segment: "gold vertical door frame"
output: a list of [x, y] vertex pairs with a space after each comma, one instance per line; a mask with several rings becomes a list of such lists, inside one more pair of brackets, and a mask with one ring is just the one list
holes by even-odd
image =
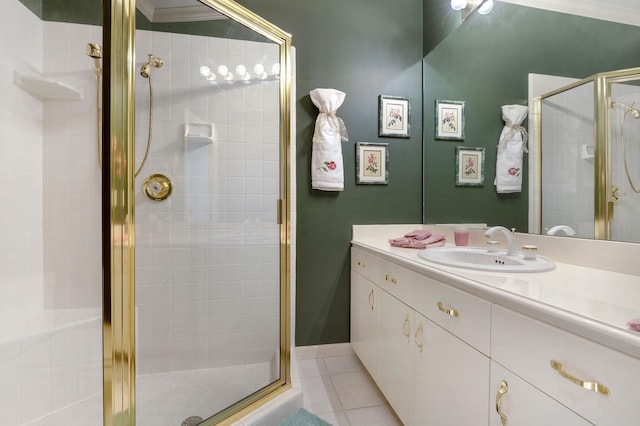
[[135, 316], [134, 253], [135, 249], [134, 230], [134, 71], [135, 0], [103, 0], [103, 42], [105, 54], [103, 65], [105, 72], [103, 83], [103, 142], [102, 200], [103, 270], [103, 420], [105, 426], [135, 426], [135, 345], [134, 320]]
[[610, 86], [605, 75], [594, 76], [594, 118], [595, 146], [594, 173], [594, 239], [609, 239], [610, 219], [613, 213], [609, 201], [611, 181], [609, 116], [610, 106]]

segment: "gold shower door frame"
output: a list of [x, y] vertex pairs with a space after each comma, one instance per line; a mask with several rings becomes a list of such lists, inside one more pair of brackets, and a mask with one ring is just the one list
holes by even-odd
[[[105, 426], [134, 426], [136, 419], [135, 383], [136, 363], [135, 330], [135, 248], [134, 151], [135, 101], [134, 97], [135, 59], [135, 0], [103, 0], [104, 19], [103, 28], [104, 61], [103, 98], [103, 141], [102, 152], [104, 164], [109, 164], [102, 171], [103, 334], [103, 421]], [[285, 32], [231, 0], [199, 0], [279, 45], [281, 67], [279, 95], [280, 107], [280, 199], [276, 207], [280, 232], [280, 376], [277, 380], [205, 421], [201, 425], [230, 424], [291, 387], [290, 374], [290, 214], [291, 66], [291, 36]]]
[[541, 208], [542, 194], [541, 175], [542, 167], [541, 163], [542, 135], [542, 101], [546, 99], [589, 83], [594, 83], [594, 131], [595, 136], [594, 177], [595, 190], [594, 203], [594, 239], [609, 240], [611, 235], [610, 230], [611, 221], [613, 220], [615, 200], [611, 176], [611, 121], [610, 117], [611, 101], [611, 88], [613, 84], [626, 82], [634, 80], [640, 80], [640, 68], [631, 68], [596, 74], [544, 94], [534, 99], [534, 125], [537, 130], [536, 135], [537, 154], [538, 162], [537, 167], [539, 171], [537, 175], [538, 197], [538, 229], [542, 229], [542, 212]]

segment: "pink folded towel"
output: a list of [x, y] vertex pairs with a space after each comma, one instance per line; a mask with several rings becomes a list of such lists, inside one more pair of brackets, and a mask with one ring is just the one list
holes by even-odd
[[428, 231], [429, 235], [426, 237], [424, 232], [419, 235], [425, 237], [420, 239], [415, 236], [406, 236], [415, 232], [421, 232], [419, 231], [414, 231], [411, 233], [407, 234], [403, 237], [395, 238], [388, 240], [389, 244], [394, 247], [399, 247], [420, 249], [424, 249], [443, 246], [446, 243], [444, 234], [433, 234]]
[[404, 235], [404, 237], [413, 238], [417, 240], [422, 240], [426, 239], [432, 235], [432, 232], [427, 230], [415, 230], [411, 232]]
[[636, 318], [631, 320], [627, 323], [629, 329], [640, 332], [640, 318]]

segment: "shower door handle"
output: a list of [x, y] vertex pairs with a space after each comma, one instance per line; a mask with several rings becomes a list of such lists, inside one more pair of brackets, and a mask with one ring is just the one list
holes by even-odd
[[284, 200], [282, 199], [278, 199], [277, 201], [276, 199], [277, 207], [276, 205], [277, 224], [281, 225], [283, 220], [283, 216]]

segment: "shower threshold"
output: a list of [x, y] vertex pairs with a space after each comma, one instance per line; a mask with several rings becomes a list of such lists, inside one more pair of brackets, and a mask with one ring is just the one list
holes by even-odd
[[[137, 424], [160, 426], [185, 426], [185, 422], [188, 418], [197, 417], [207, 418], [257, 390], [275, 379], [269, 377], [272, 363], [265, 362], [246, 365], [139, 375], [137, 381], [136, 401]], [[98, 394], [26, 424], [23, 426], [102, 426], [102, 395]], [[186, 423], [190, 426], [199, 423]]]

